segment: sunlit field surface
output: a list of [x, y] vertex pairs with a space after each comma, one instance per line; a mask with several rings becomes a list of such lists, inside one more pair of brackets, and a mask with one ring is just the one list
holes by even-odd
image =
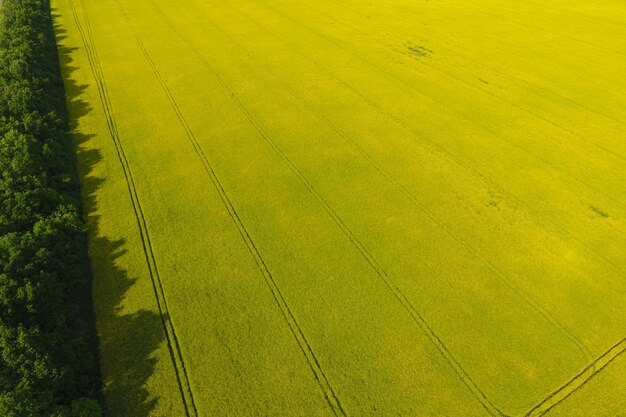
[[197, 416], [613, 416], [626, 414], [626, 43], [626, 8], [622, 1], [359, 0], [53, 0], [53, 7], [88, 221], [104, 392], [110, 417]]

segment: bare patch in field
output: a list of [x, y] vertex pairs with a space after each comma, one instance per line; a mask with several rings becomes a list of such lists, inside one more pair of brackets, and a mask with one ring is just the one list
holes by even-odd
[[598, 215], [604, 218], [608, 218], [609, 216], [610, 215], [606, 212], [598, 208], [593, 206], [589, 206], [590, 210], [597, 214]]
[[420, 57], [427, 57], [431, 56], [433, 52], [429, 49], [422, 46], [416, 45], [410, 45], [406, 48], [414, 55]]

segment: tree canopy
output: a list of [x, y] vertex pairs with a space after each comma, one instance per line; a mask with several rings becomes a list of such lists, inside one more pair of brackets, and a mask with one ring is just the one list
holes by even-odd
[[86, 251], [86, 228], [80, 213], [79, 194], [68, 126], [67, 115], [49, 4], [47, 0], [4, 0], [0, 14], [0, 415], [7, 417], [51, 416], [58, 417], [94, 417], [102, 415], [99, 403], [95, 400], [98, 384], [93, 372], [95, 357], [87, 332], [79, 329], [82, 318], [76, 316], [77, 297], [89, 289], [90, 280]]

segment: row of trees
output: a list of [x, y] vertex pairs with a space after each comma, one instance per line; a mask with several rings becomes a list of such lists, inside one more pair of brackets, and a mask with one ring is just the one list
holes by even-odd
[[48, 0], [0, 0], [0, 137], [0, 417], [99, 417], [102, 413], [97, 399], [98, 376], [94, 353], [94, 338], [90, 323], [89, 271], [86, 253], [86, 232], [79, 208], [79, 195], [70, 140], [63, 88]]

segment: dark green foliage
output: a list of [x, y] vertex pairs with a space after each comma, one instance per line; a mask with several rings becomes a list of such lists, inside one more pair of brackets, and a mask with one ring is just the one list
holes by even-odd
[[90, 316], [84, 296], [90, 288], [86, 266], [86, 248], [85, 226], [80, 216], [77, 185], [73, 173], [74, 162], [70, 144], [62, 81], [59, 72], [48, 0], [4, 0], [0, 23], [0, 417], [54, 416], [59, 417], [96, 417], [102, 414], [98, 402], [94, 400], [97, 384], [89, 332], [85, 330], [85, 318]]

